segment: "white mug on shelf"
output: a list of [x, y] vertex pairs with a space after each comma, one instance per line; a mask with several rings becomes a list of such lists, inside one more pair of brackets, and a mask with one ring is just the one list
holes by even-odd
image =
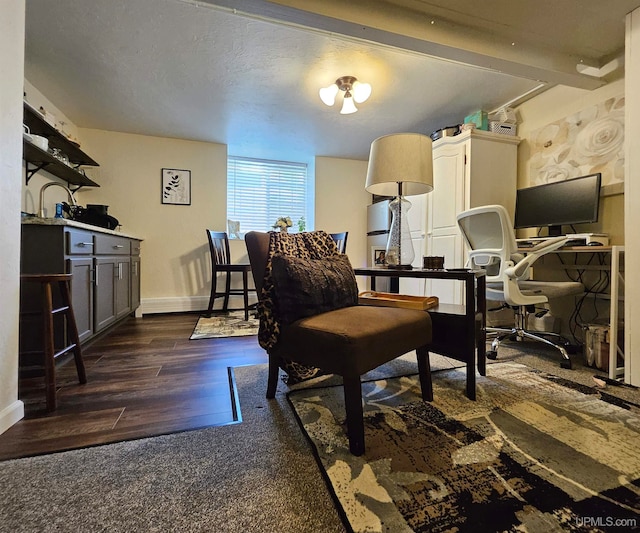
[[23, 138], [30, 142], [34, 141], [30, 133], [30, 128], [25, 124], [23, 124]]

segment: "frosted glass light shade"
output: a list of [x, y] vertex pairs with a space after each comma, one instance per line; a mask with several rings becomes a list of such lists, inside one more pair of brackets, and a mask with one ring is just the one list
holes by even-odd
[[336, 96], [339, 90], [338, 86], [335, 83], [330, 86], [325, 88], [320, 88], [319, 95], [322, 101], [328, 106], [334, 106]]
[[370, 97], [372, 90], [371, 84], [366, 83], [362, 83], [357, 81], [353, 85], [353, 98], [356, 103], [362, 103], [366, 101]]
[[357, 112], [357, 109], [353, 101], [353, 97], [345, 95], [342, 108], [340, 112], [340, 114], [351, 114]]

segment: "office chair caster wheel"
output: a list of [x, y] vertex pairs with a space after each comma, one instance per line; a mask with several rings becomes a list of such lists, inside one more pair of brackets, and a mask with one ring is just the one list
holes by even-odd
[[567, 360], [563, 359], [561, 362], [561, 367], [565, 369], [572, 369], [572, 365], [571, 360]]
[[497, 358], [497, 351], [493, 350], [490, 350], [486, 352], [486, 358], [492, 360], [496, 360]]

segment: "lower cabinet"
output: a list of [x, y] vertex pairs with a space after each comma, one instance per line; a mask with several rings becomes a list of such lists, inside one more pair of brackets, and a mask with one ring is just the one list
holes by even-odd
[[80, 341], [84, 342], [94, 334], [94, 305], [93, 262], [93, 258], [71, 258], [67, 260], [67, 272], [73, 274], [72, 285], [72, 303]]
[[131, 303], [132, 299], [131, 282], [131, 260], [129, 256], [125, 258], [118, 258], [116, 263], [115, 282], [115, 305], [114, 303], [116, 320], [131, 313], [132, 309]]
[[[140, 305], [140, 239], [81, 229], [65, 224], [31, 224], [22, 224], [21, 273], [64, 272], [73, 274], [71, 287], [73, 307], [81, 343], [85, 341], [134, 312]], [[38, 294], [22, 290], [21, 309], [37, 309], [40, 304]]]
[[110, 325], [116, 320], [115, 303], [116, 290], [115, 285], [115, 274], [117, 270], [117, 258], [113, 257], [100, 258], [94, 258], [95, 264], [95, 332], [98, 332]]
[[[139, 307], [141, 302], [140, 287], [140, 268], [141, 264], [140, 255], [133, 255], [134, 251], [132, 247], [131, 268], [130, 272], [131, 274], [131, 309], [134, 311]], [[139, 246], [138, 248], [138, 254], [139, 254]]]

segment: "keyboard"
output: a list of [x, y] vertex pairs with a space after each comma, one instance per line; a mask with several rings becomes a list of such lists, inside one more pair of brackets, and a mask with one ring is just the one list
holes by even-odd
[[[552, 237], [545, 237], [543, 238], [517, 239], [516, 240], [518, 248], [531, 248]], [[586, 246], [586, 239], [582, 238], [577, 238], [575, 239], [569, 239], [562, 247]]]

